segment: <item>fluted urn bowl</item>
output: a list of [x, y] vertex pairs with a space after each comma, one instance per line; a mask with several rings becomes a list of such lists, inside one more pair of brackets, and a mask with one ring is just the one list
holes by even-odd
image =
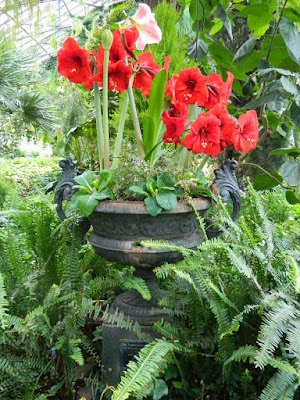
[[[167, 250], [159, 250], [141, 246], [140, 243], [143, 240], [163, 240], [179, 246], [183, 246], [188, 249], [194, 249], [203, 241], [196, 215], [187, 201], [179, 200], [176, 209], [169, 211], [163, 211], [155, 217], [149, 216], [143, 201], [101, 201], [89, 218], [90, 222], [94, 229], [89, 240], [97, 254], [107, 260], [116, 262], [141, 268], [152, 268], [167, 262], [172, 263], [176, 263], [182, 259], [181, 253]], [[197, 211], [203, 216], [205, 212], [210, 208], [211, 204], [210, 200], [203, 198], [195, 198], [193, 202]]]

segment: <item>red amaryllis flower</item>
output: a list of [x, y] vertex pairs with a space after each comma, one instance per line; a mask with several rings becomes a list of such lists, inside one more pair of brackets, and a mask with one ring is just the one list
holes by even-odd
[[[119, 29], [118, 29], [114, 31], [113, 36], [113, 42], [110, 51], [109, 55], [109, 59], [111, 63], [115, 63], [119, 61], [124, 61], [127, 55], [127, 53], [122, 43], [121, 34]], [[101, 53], [103, 51], [104, 53], [104, 50], [101, 45], [102, 50], [101, 49]]]
[[178, 78], [175, 85], [175, 91], [176, 99], [187, 104], [194, 104], [198, 101], [198, 104], [202, 104], [207, 101], [208, 95], [208, 91], [206, 85], [206, 77], [202, 75], [198, 68], [193, 68], [189, 69], [181, 70]]
[[222, 93], [225, 89], [225, 85], [226, 85], [223, 81], [220, 75], [216, 73], [212, 73], [206, 77], [206, 85], [208, 92], [208, 96], [207, 100], [202, 103], [198, 103], [199, 107], [200, 106], [206, 107], [209, 110], [221, 101], [221, 97]]
[[246, 111], [246, 114], [241, 115], [238, 119], [238, 126], [232, 138], [232, 143], [236, 149], [242, 152], [246, 153], [250, 150], [255, 148], [259, 138], [258, 127], [258, 120], [256, 112], [254, 110]]
[[140, 54], [138, 58], [138, 64], [135, 64], [135, 68], [138, 69], [133, 82], [133, 88], [142, 90], [142, 96], [149, 96], [151, 87], [153, 80], [157, 73], [164, 69], [168, 70], [169, 64], [172, 58], [168, 57], [165, 57], [165, 63], [163, 69], [155, 63], [152, 53], [148, 52]]
[[133, 26], [127, 26], [121, 33], [123, 40], [124, 46], [129, 55], [133, 55], [132, 54], [134, 50], [134, 46], [136, 42], [139, 37], [139, 33], [137, 28], [134, 24]]
[[220, 121], [220, 142], [222, 150], [223, 148], [231, 145], [232, 143], [232, 137], [234, 136], [235, 132], [235, 128], [237, 124], [236, 121], [231, 118], [224, 104], [216, 104], [209, 112], [209, 114], [211, 114], [217, 117]]
[[195, 122], [191, 124], [191, 132], [183, 139], [182, 144], [184, 146], [195, 153], [203, 153], [208, 154], [212, 156], [217, 156], [220, 152], [220, 120], [215, 116], [211, 114], [205, 113], [201, 113], [198, 118]]
[[227, 75], [228, 77], [226, 82], [224, 86], [223, 87], [221, 95], [221, 102], [225, 104], [226, 106], [229, 102], [229, 98], [231, 94], [232, 84], [234, 79], [234, 75], [230, 72], [227, 71]]
[[187, 124], [186, 120], [182, 118], [178, 118], [170, 117], [166, 111], [162, 114], [162, 119], [166, 126], [166, 131], [164, 135], [163, 140], [165, 143], [174, 143], [175, 145], [175, 150], [177, 147], [178, 143], [181, 143], [181, 137], [185, 129]]
[[[108, 90], [116, 90], [121, 93], [127, 89], [132, 71], [130, 66], [125, 65], [123, 61], [119, 61], [115, 63], [110, 63], [108, 67]], [[98, 81], [101, 88], [103, 85], [103, 60], [99, 60], [101, 61], [97, 64], [98, 68], [98, 73], [93, 77], [93, 81]]]
[[90, 52], [80, 47], [78, 43], [74, 40], [76, 39], [70, 37], [63, 43], [63, 47], [59, 50], [57, 54], [58, 58], [58, 72], [63, 76], [67, 77], [71, 82], [76, 83], [82, 83], [86, 81], [90, 78], [91, 73], [90, 64], [91, 60], [90, 56]]
[[186, 104], [178, 102], [175, 103], [177, 104], [171, 104], [168, 111], [167, 112], [170, 117], [178, 118], [182, 118], [186, 120], [188, 120], [189, 114], [188, 112], [189, 106]]

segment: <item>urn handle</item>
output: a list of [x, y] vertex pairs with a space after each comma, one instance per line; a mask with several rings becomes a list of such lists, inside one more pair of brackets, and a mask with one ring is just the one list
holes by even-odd
[[[213, 183], [216, 187], [219, 195], [220, 195], [223, 202], [226, 203], [231, 197], [233, 204], [233, 210], [230, 218], [234, 221], [236, 220], [239, 214], [241, 206], [241, 199], [239, 187], [235, 173], [238, 166], [238, 162], [233, 159], [229, 159], [224, 162], [220, 169], [216, 170], [215, 173], [216, 178]], [[214, 220], [207, 218], [205, 221], [207, 228], [207, 235], [209, 239], [215, 237], [219, 236], [222, 232], [214, 224]]]
[[59, 163], [60, 168], [61, 166], [62, 172], [59, 181], [55, 189], [54, 199], [54, 203], [58, 205], [56, 210], [58, 215], [63, 222], [67, 218], [62, 207], [63, 200], [70, 200], [74, 192], [73, 187], [75, 184], [74, 178], [78, 175], [78, 171], [75, 168], [75, 164], [70, 157], [65, 159], [62, 159]]

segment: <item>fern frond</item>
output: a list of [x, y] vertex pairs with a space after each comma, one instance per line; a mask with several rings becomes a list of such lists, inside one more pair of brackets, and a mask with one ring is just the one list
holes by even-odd
[[245, 315], [251, 313], [251, 312], [259, 309], [260, 307], [261, 309], [261, 305], [247, 305], [242, 312], [236, 315], [231, 322], [231, 325], [229, 329], [221, 335], [221, 338], [226, 335], [233, 335], [233, 333], [238, 331], [240, 327], [241, 322], [243, 321]]
[[248, 345], [241, 347], [233, 352], [231, 356], [224, 364], [224, 367], [234, 361], [239, 362], [243, 361], [244, 363], [249, 357], [249, 362], [252, 363], [257, 355], [258, 349], [256, 346]]
[[130, 395], [134, 395], [135, 398], [142, 398], [147, 392], [150, 385], [157, 376], [166, 369], [171, 358], [170, 355], [174, 349], [174, 345], [163, 339], [157, 339], [153, 342], [148, 344], [143, 348], [136, 357], [136, 361], [130, 361], [127, 366], [127, 370], [121, 380], [117, 387], [114, 391], [112, 396], [112, 400], [124, 400], [128, 399]]
[[296, 376], [289, 373], [285, 371], [278, 371], [271, 379], [261, 394], [258, 400], [280, 400], [278, 399], [287, 400], [293, 400], [293, 395], [296, 389], [295, 384]]
[[126, 290], [134, 289], [138, 291], [144, 299], [149, 301], [151, 298], [151, 294], [149, 289], [144, 280], [141, 278], [133, 276], [129, 276], [125, 275], [120, 281], [120, 284], [126, 288]]
[[283, 334], [287, 331], [287, 323], [291, 318], [295, 318], [295, 308], [291, 303], [287, 303], [281, 300], [266, 313], [263, 320], [258, 338], [258, 342], [260, 349], [257, 355], [254, 363], [262, 369], [267, 363], [270, 356], [272, 355], [279, 343]]

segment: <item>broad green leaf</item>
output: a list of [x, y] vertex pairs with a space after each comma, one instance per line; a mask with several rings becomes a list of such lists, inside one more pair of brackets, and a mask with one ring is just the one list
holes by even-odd
[[148, 115], [144, 115], [143, 120], [143, 142], [146, 155], [153, 148], [154, 144], [155, 126], [154, 121], [152, 117]]
[[296, 186], [300, 185], [300, 163], [295, 160], [291, 160], [286, 162], [281, 166], [281, 172], [282, 176], [287, 183], [292, 186]]
[[208, 52], [208, 48], [206, 44], [203, 40], [198, 38], [198, 40], [194, 39], [189, 45], [187, 52], [190, 58], [197, 58], [199, 62], [200, 61], [205, 57]]
[[169, 191], [162, 191], [156, 195], [156, 199], [159, 206], [166, 210], [172, 210], [176, 208], [177, 204], [177, 198], [175, 194]]
[[299, 107], [296, 103], [292, 103], [290, 110], [290, 115], [292, 120], [297, 127], [300, 128], [300, 105]]
[[98, 180], [98, 182], [97, 186], [99, 190], [100, 191], [106, 187], [107, 187], [111, 179], [111, 175], [112, 175], [110, 170], [102, 170], [100, 173]]
[[255, 44], [256, 38], [255, 36], [252, 36], [238, 49], [232, 61], [234, 62], [236, 60], [250, 53], [252, 50]]
[[222, 28], [223, 27], [223, 23], [222, 21], [218, 19], [217, 21], [209, 32], [209, 35], [212, 36], [219, 32]]
[[[268, 175], [266, 174], [262, 174], [258, 176], [257, 176], [253, 182], [253, 186], [255, 190], [268, 190], [273, 188], [277, 186], [279, 183], [274, 179]], [[284, 180], [282, 178], [278, 173], [274, 174], [274, 177], [281, 182]]]
[[78, 198], [78, 207], [80, 212], [83, 216], [87, 217], [92, 214], [92, 213], [97, 206], [98, 205], [98, 201], [95, 197], [87, 195], [80, 195]]
[[287, 133], [282, 127], [278, 125], [276, 129], [276, 130], [281, 136], [286, 137]]
[[275, 71], [283, 75], [290, 76], [291, 76], [294, 74], [290, 71], [285, 69], [277, 68], [265, 68], [267, 69], [262, 69], [258, 71], [258, 76], [263, 76], [261, 75], [267, 74], [273, 71]]
[[220, 2], [217, 6], [216, 13], [216, 17], [220, 19], [223, 23], [231, 39], [232, 40], [233, 40], [232, 29], [231, 21], [230, 20], [226, 13], [226, 12], [222, 4]]
[[147, 180], [146, 184], [146, 188], [153, 196], [154, 194], [154, 192], [157, 187], [156, 179], [152, 178], [148, 179], [150, 180]]
[[175, 182], [174, 181], [169, 172], [164, 172], [162, 175], [158, 176], [157, 181], [157, 187], [160, 188], [167, 186], [174, 187]]
[[237, 15], [238, 17], [247, 16], [248, 25], [250, 30], [253, 30], [254, 35], [258, 37], [262, 36], [266, 32], [269, 27], [269, 25], [272, 20], [272, 14], [269, 5], [265, 3], [259, 4], [248, 5], [241, 11]]
[[283, 108], [284, 102], [282, 95], [278, 92], [274, 92], [274, 96], [268, 101], [267, 106], [269, 110], [275, 111], [278, 113], [280, 113], [281, 112]]
[[300, 19], [300, 8], [299, 11], [298, 11], [292, 8], [286, 8], [284, 11], [284, 17], [289, 20], [293, 22], [299, 23]]
[[144, 201], [146, 208], [149, 214], [154, 217], [158, 215], [162, 210], [162, 209], [158, 204], [155, 198], [153, 198], [147, 197]]
[[221, 43], [218, 41], [216, 41], [208, 45], [209, 52], [215, 61], [222, 67], [230, 69], [231, 64], [233, 59], [233, 55], [231, 51]]
[[166, 371], [164, 376], [166, 381], [167, 381], [173, 378], [177, 378], [178, 374], [178, 372], [177, 368], [173, 365], [169, 365]]
[[295, 95], [297, 94], [299, 90], [296, 84], [289, 78], [285, 76], [282, 76], [280, 79], [281, 82], [283, 87], [287, 92], [292, 94]]
[[85, 171], [82, 175], [78, 175], [80, 176], [74, 178], [74, 181], [80, 185], [83, 186], [87, 187], [90, 190], [93, 185], [93, 177], [91, 172], [89, 171]]
[[300, 194], [297, 193], [293, 191], [286, 191], [285, 196], [286, 194], [286, 199], [288, 202], [288, 203], [293, 205], [298, 204], [300, 203]]
[[281, 35], [279, 34], [278, 34], [274, 36], [270, 53], [269, 53], [269, 49], [271, 44], [271, 36], [266, 36], [262, 42], [261, 45], [261, 49], [265, 57], [269, 54], [269, 60], [272, 65], [274, 68], [279, 67], [279, 66], [283, 59], [290, 56], [289, 55], [285, 43]]
[[245, 73], [253, 70], [257, 68], [258, 63], [262, 60], [263, 56], [262, 52], [258, 50], [255, 50], [250, 53], [240, 58], [238, 62], [236, 64], [238, 68], [240, 71]]
[[269, 153], [269, 156], [274, 155], [281, 155], [285, 154], [291, 157], [299, 157], [300, 155], [300, 149], [298, 148], [282, 148], [274, 150]]
[[148, 193], [138, 186], [134, 185], [132, 186], [131, 187], [130, 185], [129, 190], [132, 191], [137, 194], [147, 197], [148, 195]]
[[[263, 59], [264, 60], [260, 60], [258, 64], [258, 71], [272, 68], [272, 65], [267, 60]], [[270, 71], [269, 73], [266, 73], [262, 75], [264, 80], [268, 82], [272, 80], [274, 76], [274, 71]]]
[[96, 199], [101, 201], [109, 198], [109, 199], [113, 200], [113, 193], [110, 188], [106, 188], [99, 192], [94, 192], [92, 196]]
[[282, 18], [279, 24], [279, 30], [285, 42], [288, 51], [291, 58], [299, 65], [300, 65], [300, 35], [294, 23], [284, 18]]
[[245, 109], [254, 109], [262, 105], [271, 101], [276, 98], [278, 92], [277, 91], [273, 91], [271, 92], [261, 96], [258, 98], [248, 103], [244, 106], [242, 107]]
[[157, 379], [159, 380], [156, 380], [153, 388], [152, 391], [153, 400], [159, 400], [163, 397], [168, 395], [168, 387], [165, 381], [161, 379]]

